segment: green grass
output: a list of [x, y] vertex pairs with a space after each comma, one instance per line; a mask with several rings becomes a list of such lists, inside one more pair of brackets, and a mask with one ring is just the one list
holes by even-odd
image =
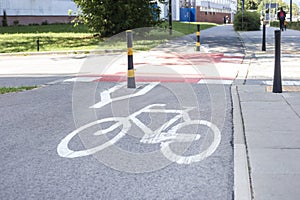
[[[201, 30], [204, 30], [218, 25], [214, 23], [198, 22], [173, 22], [172, 25], [173, 30], [184, 34], [192, 34], [196, 32], [197, 30], [197, 24], [200, 24]], [[163, 26], [168, 28], [168, 22], [164, 22], [163, 25]]]
[[[30, 52], [37, 52], [37, 41], [39, 38], [40, 47], [40, 51], [54, 51], [77, 50], [82, 50], [86, 51], [98, 49], [126, 49], [126, 41], [119, 41], [120, 38], [114, 37], [111, 38], [107, 41], [102, 38], [97, 37], [93, 37], [94, 33], [89, 32], [88, 28], [84, 25], [74, 26], [70, 24], [55, 24], [53, 25], [41, 25], [23, 26], [1, 27], [0, 32], [0, 53]], [[156, 46], [170, 38], [168, 35], [168, 23], [166, 22], [161, 25], [161, 30], [152, 31], [145, 37], [134, 42], [134, 46], [135, 50], [148, 50]], [[196, 23], [189, 23], [173, 22], [174, 37], [180, 36], [180, 34], [191, 34], [197, 31]], [[216, 24], [210, 23], [201, 23], [201, 30], [216, 26]], [[125, 34], [123, 33], [122, 37], [123, 39]]]
[[0, 35], [0, 46], [3, 48], [0, 48], [0, 53], [24, 52], [30, 52], [37, 51], [37, 41], [39, 38], [40, 47], [40, 51], [49, 51], [72, 50], [91, 50], [97, 48], [98, 44], [102, 40], [98, 38], [93, 38], [91, 34], [73, 33], [38, 33], [34, 34], [30, 33], [26, 34], [22, 33], [23, 34], [8, 34]]
[[51, 24], [47, 25], [41, 25], [17, 26], [1, 27], [0, 32], [0, 34], [9, 34], [20, 33], [18, 34], [25, 33], [71, 33], [89, 33], [89, 32], [88, 28], [84, 25], [80, 24], [79, 25], [74, 27], [74, 25], [72, 24]]
[[37, 41], [39, 38], [40, 44], [40, 51], [49, 51], [72, 50], [91, 50], [96, 48], [98, 44], [102, 39], [98, 37], [93, 37], [93, 33], [89, 33], [88, 28], [83, 25], [80, 25], [76, 27], [70, 24], [57, 24], [53, 25], [41, 25], [27, 26], [5, 27], [0, 28], [0, 46], [3, 48], [0, 48], [0, 53], [28, 52], [37, 51]]
[[18, 92], [22, 91], [31, 90], [35, 88], [37, 88], [37, 86], [23, 86], [21, 87], [0, 87], [0, 94], [10, 93], [14, 92]]
[[[157, 47], [158, 45], [163, 43], [170, 39], [183, 36], [189, 34], [196, 33], [197, 29], [197, 24], [201, 24], [201, 30], [204, 30], [218, 25], [214, 23], [197, 23], [193, 22], [189, 23], [181, 22], [173, 22], [173, 32], [172, 36], [169, 35], [168, 22], [163, 22], [159, 27], [147, 30], [149, 31], [145, 34], [146, 29], [143, 28], [139, 29], [135, 29], [133, 33], [133, 42], [134, 50], [148, 50], [152, 48]], [[117, 49], [126, 50], [126, 41], [123, 39], [126, 38], [124, 33], [113, 37], [108, 40], [101, 42], [98, 49]]]

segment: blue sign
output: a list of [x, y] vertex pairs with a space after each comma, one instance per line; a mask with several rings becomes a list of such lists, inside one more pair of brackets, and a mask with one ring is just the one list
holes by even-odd
[[196, 20], [196, 9], [194, 8], [180, 8], [180, 21], [191, 22], [195, 22]]

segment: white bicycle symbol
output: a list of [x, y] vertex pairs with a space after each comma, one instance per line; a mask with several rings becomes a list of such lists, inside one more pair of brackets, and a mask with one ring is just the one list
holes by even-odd
[[[204, 120], [192, 120], [188, 113], [194, 108], [187, 108], [183, 110], [163, 109], [166, 105], [164, 104], [153, 104], [143, 108], [127, 117], [112, 117], [99, 120], [92, 122], [81, 127], [67, 135], [64, 139], [62, 139], [57, 148], [58, 154], [62, 157], [73, 158], [91, 155], [113, 145], [128, 133], [133, 123], [139, 127], [143, 131], [144, 135], [140, 141], [141, 143], [156, 144], [160, 144], [160, 149], [162, 153], [168, 160], [181, 164], [189, 164], [194, 162], [198, 162], [208, 157], [213, 154], [219, 145], [221, 140], [221, 134], [218, 128], [211, 122]], [[179, 130], [190, 125], [199, 125], [206, 126], [213, 132], [213, 140], [207, 149], [195, 155], [187, 156], [178, 155], [170, 148], [170, 144], [174, 142], [192, 142], [200, 139], [201, 135], [199, 134], [192, 134], [180, 133]], [[94, 133], [93, 135], [96, 136], [104, 135], [116, 130], [120, 130], [113, 138], [98, 146], [88, 149], [75, 151], [69, 148], [69, 142], [79, 133], [95, 125], [103, 124], [108, 122], [115, 122], [110, 126]], [[153, 131], [136, 117], [143, 113], [165, 113], [174, 114], [176, 115], [157, 129]], [[178, 122], [181, 118], [183, 122]]]

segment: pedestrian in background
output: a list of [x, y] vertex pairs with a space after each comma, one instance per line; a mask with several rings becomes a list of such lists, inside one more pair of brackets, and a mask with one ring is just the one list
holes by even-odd
[[280, 27], [281, 31], [284, 31], [284, 22], [286, 17], [286, 13], [281, 6], [279, 13], [278, 11], [277, 16], [278, 20], [279, 18], [280, 23]]

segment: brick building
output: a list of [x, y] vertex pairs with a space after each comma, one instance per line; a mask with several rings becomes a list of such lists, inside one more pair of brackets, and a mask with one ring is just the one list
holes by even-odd
[[[172, 0], [172, 12], [173, 20], [180, 21], [202, 22], [206, 22], [223, 23], [224, 16], [228, 16], [230, 20], [228, 21], [232, 21], [237, 9], [237, 0]], [[161, 18], [168, 18], [168, 5], [165, 5], [158, 3], [162, 11]]]
[[[73, 0], [0, 0], [0, 20], [2, 20], [3, 10], [5, 10], [7, 15], [8, 24], [12, 25], [16, 23], [24, 25], [33, 24], [40, 24], [47, 21], [47, 23], [69, 23], [76, 15], [77, 7]], [[228, 16], [232, 20], [237, 7], [237, 0], [172, 0], [172, 12], [173, 20], [179, 21], [204, 22], [208, 22], [223, 23], [224, 16]], [[170, 6], [158, 3], [158, 5], [161, 9], [161, 18], [165, 18], [168, 19], [168, 10]]]

